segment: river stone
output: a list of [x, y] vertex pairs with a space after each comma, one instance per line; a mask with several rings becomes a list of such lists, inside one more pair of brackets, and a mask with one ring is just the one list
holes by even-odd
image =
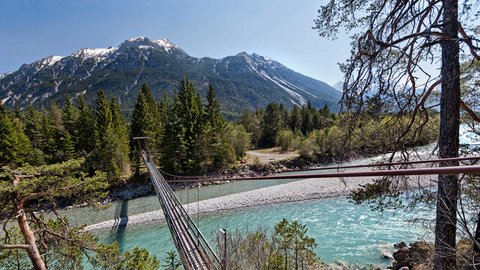
[[396, 262], [400, 264], [406, 260], [409, 254], [409, 250], [408, 247], [404, 247], [400, 249], [393, 253], [393, 257]]
[[398, 249], [400, 249], [404, 247], [407, 247], [407, 244], [406, 243], [402, 241], [402, 242], [394, 244], [394, 247]]

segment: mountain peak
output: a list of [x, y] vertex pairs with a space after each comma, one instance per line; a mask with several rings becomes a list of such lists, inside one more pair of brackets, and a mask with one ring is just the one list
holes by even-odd
[[62, 101], [67, 93], [71, 97], [82, 95], [88, 100], [94, 100], [96, 91], [101, 88], [118, 97], [125, 108], [131, 108], [139, 91], [139, 84], [148, 83], [159, 98], [168, 91], [163, 89], [174, 89], [181, 75], [187, 74], [199, 89], [205, 93], [205, 86], [211, 83], [219, 91], [218, 96], [232, 114], [248, 109], [255, 109], [266, 106], [269, 102], [303, 105], [310, 101], [316, 106], [320, 107], [327, 104], [334, 109], [341, 93], [333, 89], [324, 83], [302, 75], [287, 68], [280, 63], [255, 53], [240, 52], [235, 56], [229, 56], [219, 59], [191, 57], [168, 39], [153, 40], [146, 37], [135, 37], [125, 41], [116, 47], [100, 48], [84, 48], [66, 57], [50, 56], [30, 64], [26, 64], [11, 74], [0, 74], [0, 101], [9, 106], [17, 106], [23, 108], [29, 105], [43, 107], [54, 101]]
[[140, 36], [141, 37], [137, 37], [129, 39], [124, 42], [120, 45], [120, 48], [126, 48], [137, 47], [141, 49], [144, 49], [159, 48], [169, 52], [173, 49], [178, 49], [180, 48], [167, 39], [153, 40], [150, 39], [146, 37]]

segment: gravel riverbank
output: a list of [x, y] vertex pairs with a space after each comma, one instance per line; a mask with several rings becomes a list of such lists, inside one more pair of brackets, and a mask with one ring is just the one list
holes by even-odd
[[[358, 177], [354, 178], [347, 178], [341, 179], [335, 178], [307, 179], [279, 185], [243, 192], [210, 199], [190, 204], [184, 206], [192, 216], [199, 211], [203, 214], [207, 214], [222, 211], [240, 208], [251, 207], [270, 204], [318, 199], [342, 196], [348, 195], [350, 191], [359, 187], [360, 185], [372, 182], [374, 178], [370, 177]], [[121, 218], [116, 220], [111, 220], [87, 226], [85, 230], [99, 230], [110, 229], [119, 226], [133, 226], [139, 224], [152, 223], [164, 220], [162, 210], [154, 211]], [[429, 177], [423, 177], [424, 184], [429, 183]]]

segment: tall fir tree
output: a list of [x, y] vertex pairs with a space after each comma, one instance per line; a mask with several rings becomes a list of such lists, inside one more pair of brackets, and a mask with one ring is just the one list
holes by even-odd
[[77, 138], [76, 132], [77, 134], [78, 130], [78, 129], [75, 124], [76, 123], [79, 116], [79, 114], [78, 110], [74, 105], [71, 100], [71, 98], [67, 95], [65, 98], [65, 103], [62, 109], [62, 120], [64, 127], [65, 131], [69, 133], [70, 139], [74, 146], [76, 143], [75, 139]]
[[129, 131], [126, 122], [121, 113], [121, 110], [119, 104], [113, 96], [110, 100], [110, 109], [112, 113], [112, 130], [114, 135], [115, 135], [117, 147], [112, 151], [114, 152], [115, 162], [118, 167], [123, 175], [128, 174], [130, 166], [129, 157], [130, 150], [129, 137]]
[[220, 105], [216, 97], [216, 94], [214, 89], [212, 85], [209, 85], [206, 97], [207, 102], [205, 106], [205, 115], [206, 121], [205, 121], [213, 130], [217, 131], [220, 129], [224, 128], [225, 124], [225, 120], [223, 118], [221, 114], [221, 110]]
[[42, 112], [37, 111], [30, 106], [27, 111], [23, 118], [25, 129], [25, 133], [30, 141], [31, 147], [31, 151], [29, 157], [29, 163], [34, 166], [41, 165], [45, 164], [45, 155], [43, 151], [45, 148], [46, 143], [46, 139], [43, 135], [42, 130]]
[[65, 153], [63, 148], [64, 144], [64, 135], [65, 131], [62, 119], [62, 111], [56, 103], [51, 103], [47, 116], [49, 120], [45, 119], [45, 124], [51, 127], [45, 127], [45, 135], [47, 139], [47, 146], [50, 157], [49, 162], [54, 163], [66, 161]]
[[288, 118], [286, 116], [286, 111], [288, 113], [286, 109], [283, 105], [275, 103], [269, 103], [267, 107], [263, 116], [262, 137], [262, 146], [270, 147], [275, 145], [276, 138], [278, 134], [281, 130], [285, 129], [287, 122]]
[[[157, 146], [160, 139], [160, 120], [160, 114], [159, 107], [154, 98], [148, 85], [144, 84], [141, 89], [138, 96], [132, 115], [131, 128], [131, 137], [142, 136], [148, 136], [153, 143], [149, 145], [152, 151], [157, 152], [156, 146]], [[135, 152], [135, 148], [131, 150]]]
[[206, 98], [207, 102], [205, 105], [205, 128], [202, 139], [199, 145], [202, 155], [202, 167], [209, 167], [216, 170], [221, 170], [231, 165], [235, 159], [235, 155], [233, 147], [227, 142], [227, 133], [226, 123], [221, 114], [220, 105], [216, 97], [215, 89], [210, 85], [209, 85]]
[[30, 143], [27, 136], [25, 135], [20, 119], [12, 117], [8, 111], [0, 104], [0, 166], [7, 165], [13, 165], [18, 166], [24, 164], [27, 160], [30, 150]]
[[161, 161], [160, 165], [166, 172], [183, 173], [182, 161], [186, 158], [186, 146], [184, 138], [185, 130], [183, 125], [181, 122], [181, 118], [178, 109], [181, 107], [178, 95], [174, 94], [172, 103], [166, 103], [167, 110], [165, 126], [165, 134], [162, 139], [161, 156]]
[[96, 142], [95, 129], [95, 119], [92, 111], [90, 107], [85, 101], [84, 96], [80, 96], [77, 106], [79, 115], [75, 124], [74, 125], [77, 131], [75, 135], [76, 149], [77, 152], [82, 155], [86, 155], [90, 153], [94, 150]]
[[186, 157], [182, 161], [182, 167], [185, 172], [200, 172], [200, 164], [201, 160], [198, 149], [198, 141], [203, 131], [203, 106], [200, 98], [195, 90], [192, 82], [185, 77], [180, 83], [178, 95], [178, 101], [176, 111], [179, 115], [180, 119], [180, 124], [184, 131], [183, 136], [183, 140], [185, 144]]
[[113, 117], [111, 107], [109, 102], [105, 95], [104, 91], [100, 90], [97, 94], [94, 111], [95, 121], [96, 146], [94, 154], [92, 157], [93, 168], [107, 172], [109, 182], [112, 183], [119, 178], [121, 174], [121, 170], [117, 163], [115, 154], [119, 145], [118, 139], [113, 128]]

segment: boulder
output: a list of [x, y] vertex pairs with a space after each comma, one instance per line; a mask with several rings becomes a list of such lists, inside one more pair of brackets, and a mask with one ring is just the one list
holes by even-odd
[[418, 241], [410, 244], [410, 247], [406, 246], [406, 244], [402, 242], [394, 245], [398, 250], [392, 254], [395, 261], [393, 263], [391, 269], [397, 270], [414, 269], [424, 269], [423, 267], [429, 264], [433, 255], [434, 249], [433, 245], [430, 243]]
[[396, 251], [392, 254], [393, 257], [396, 262], [400, 263], [406, 260], [409, 255], [409, 248], [405, 246], [400, 249]]

